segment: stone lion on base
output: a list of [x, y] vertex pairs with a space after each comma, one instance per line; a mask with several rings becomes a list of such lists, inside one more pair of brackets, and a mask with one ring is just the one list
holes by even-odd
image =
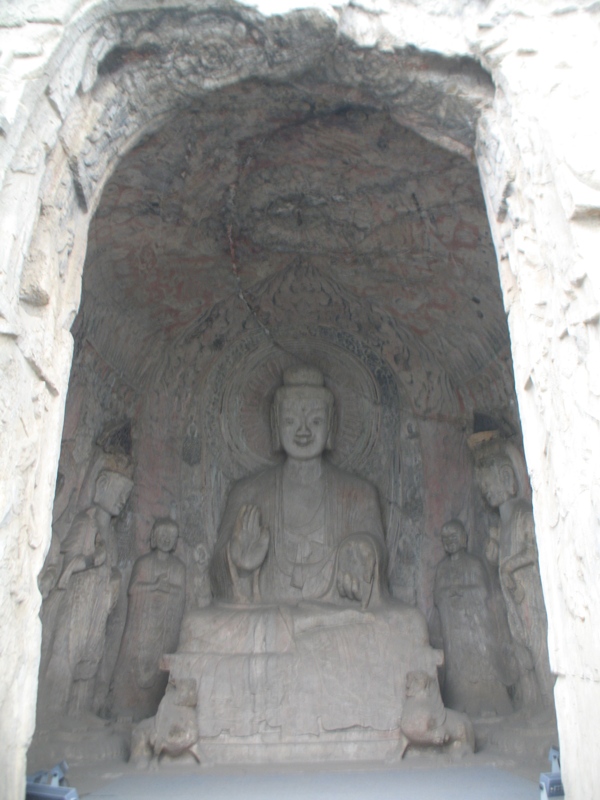
[[473, 752], [475, 743], [473, 726], [467, 715], [444, 707], [439, 692], [437, 683], [430, 675], [423, 671], [408, 672], [406, 685], [407, 695], [400, 722], [401, 729], [411, 745], [424, 746], [451, 746], [452, 750], [458, 753]]

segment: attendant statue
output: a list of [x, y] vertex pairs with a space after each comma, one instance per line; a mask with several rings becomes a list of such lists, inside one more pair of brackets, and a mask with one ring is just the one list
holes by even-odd
[[[422, 732], [413, 715], [404, 734], [400, 721], [407, 691], [407, 674], [420, 671], [432, 680], [428, 691], [440, 701], [437, 671], [444, 654], [431, 648], [426, 621], [420, 611], [390, 599], [385, 586], [385, 542], [377, 492], [370, 483], [333, 465], [326, 455], [333, 446], [335, 415], [333, 396], [318, 369], [299, 367], [285, 371], [282, 386], [275, 393], [271, 418], [275, 450], [284, 450], [284, 462], [235, 483], [229, 494], [209, 570], [214, 601], [210, 607], [189, 610], [183, 618], [178, 653], [165, 655], [162, 662], [169, 671], [170, 687], [154, 719], [140, 723], [134, 735], [134, 750], [143, 761], [149, 754], [191, 752], [218, 763], [263, 758], [267, 751], [271, 760], [387, 759], [400, 757], [410, 742], [422, 744]], [[193, 722], [171, 725], [176, 709], [182, 702], [181, 687], [185, 687], [185, 707]], [[468, 719], [457, 735], [470, 744]], [[439, 736], [435, 743], [442, 745], [453, 737]]]
[[506, 715], [512, 712], [513, 708], [507, 689], [518, 677], [511, 671], [499, 642], [491, 601], [489, 578], [483, 563], [479, 558], [467, 552], [468, 536], [461, 521], [454, 519], [444, 524], [441, 531], [442, 542], [447, 555], [437, 566], [434, 588], [434, 602], [440, 618], [445, 658], [444, 700], [450, 708], [478, 717], [484, 714]]
[[159, 663], [162, 654], [176, 651], [185, 602], [185, 566], [174, 553], [178, 539], [178, 526], [174, 521], [162, 519], [155, 522], [150, 539], [151, 552], [138, 558], [133, 567], [128, 590], [127, 617], [111, 688], [111, 704], [114, 714], [131, 716], [135, 721], [155, 715], [167, 685], [168, 674], [160, 670]]
[[492, 439], [477, 445], [474, 449], [477, 482], [488, 504], [499, 511], [501, 524], [498, 537], [491, 538], [487, 557], [498, 564], [500, 581], [506, 603], [509, 625], [515, 647], [520, 673], [518, 701], [528, 711], [543, 708], [553, 708], [553, 677], [550, 671], [547, 638], [547, 619], [540, 577], [532, 507], [525, 495], [524, 463], [520, 454], [512, 444], [502, 439]]
[[92, 710], [96, 675], [104, 652], [106, 623], [119, 595], [120, 574], [117, 568], [117, 544], [112, 522], [123, 510], [133, 486], [132, 481], [123, 474], [103, 469], [96, 479], [93, 505], [77, 515], [60, 546], [60, 552], [47, 567], [40, 582], [46, 598], [42, 610], [42, 620], [52, 620], [52, 632], [44, 637], [39, 695], [41, 711], [72, 715]]
[[229, 496], [210, 570], [214, 598], [244, 603], [271, 602], [297, 603], [303, 600], [351, 601], [366, 607], [381, 591], [385, 549], [380, 509], [376, 489], [366, 481], [337, 468], [324, 458], [324, 452], [333, 448], [334, 400], [319, 371], [306, 366], [286, 371], [283, 385], [275, 394], [271, 420], [275, 450], [287, 454], [283, 464], [236, 483]]

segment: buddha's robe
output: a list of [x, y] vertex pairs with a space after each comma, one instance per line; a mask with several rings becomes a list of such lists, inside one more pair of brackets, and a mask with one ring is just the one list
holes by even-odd
[[197, 686], [197, 726], [200, 737], [216, 737], [226, 732], [231, 737], [250, 736], [279, 730], [282, 737], [317, 736], [323, 731], [342, 731], [356, 728], [384, 732], [397, 731], [404, 701], [407, 675], [414, 670], [424, 670], [437, 683], [436, 672], [440, 653], [430, 647], [426, 620], [418, 610], [393, 601], [384, 602], [372, 610], [361, 611], [360, 604], [346, 602], [346, 606], [315, 603], [237, 606], [229, 603], [221, 603], [187, 614], [183, 620], [178, 653], [164, 657], [174, 685], [193, 677]]
[[[323, 461], [321, 477], [315, 481], [313, 501], [290, 522], [294, 486], [284, 502], [285, 465], [266, 470], [237, 483], [230, 492], [210, 570], [215, 602], [209, 607], [184, 615], [178, 650], [162, 659], [174, 687], [195, 685], [196, 729], [200, 748], [277, 741], [283, 760], [298, 746], [303, 758], [326, 757], [329, 751], [310, 748], [347, 746], [346, 757], [367, 740], [373, 747], [406, 747], [406, 740], [399, 728], [409, 671], [422, 670], [435, 681], [441, 654], [431, 648], [425, 618], [418, 610], [389, 599], [385, 591], [385, 544], [377, 491], [370, 483]], [[250, 505], [260, 508], [262, 526], [270, 529], [268, 553], [258, 572], [260, 595], [237, 592], [227, 549], [241, 508]], [[365, 563], [373, 566], [371, 585], [362, 602], [341, 598], [337, 588], [337, 569], [346, 574], [348, 552], [359, 554], [352, 566], [359, 574]]]
[[242, 505], [256, 505], [261, 511], [262, 524], [270, 529], [270, 541], [267, 556], [260, 570], [259, 583], [261, 602], [294, 602], [323, 599], [331, 591], [334, 575], [337, 549], [342, 540], [352, 534], [365, 534], [372, 540], [377, 554], [379, 573], [374, 580], [382, 583], [385, 546], [380, 509], [376, 490], [369, 482], [343, 471], [324, 460], [321, 477], [314, 490], [322, 493], [323, 500], [313, 519], [295, 529], [284, 523], [283, 465], [269, 469], [236, 483], [230, 494], [224, 514], [210, 571], [213, 596], [217, 599], [230, 600], [234, 598], [233, 583], [227, 557], [227, 546], [232, 537], [237, 516]]

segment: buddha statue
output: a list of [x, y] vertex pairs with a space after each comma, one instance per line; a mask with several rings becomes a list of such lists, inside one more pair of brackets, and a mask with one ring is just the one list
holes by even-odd
[[286, 371], [283, 386], [276, 391], [272, 412], [273, 449], [285, 451], [286, 458], [283, 464], [236, 483], [229, 496], [210, 570], [214, 598], [242, 603], [271, 602], [297, 603], [304, 600], [350, 601], [368, 607], [374, 588], [376, 597], [380, 595], [385, 550], [382, 521], [376, 489], [368, 482], [333, 466], [324, 456], [333, 447], [334, 399], [318, 370], [306, 366]]
[[[334, 445], [335, 401], [319, 370], [305, 366], [288, 369], [274, 397], [271, 416], [274, 449], [285, 452], [283, 462], [234, 483], [227, 500], [209, 570], [213, 597], [212, 605], [185, 613], [177, 653], [164, 655], [162, 664], [169, 672], [169, 686], [156, 716], [135, 728], [133, 752], [143, 760], [164, 753], [172, 756], [185, 751], [202, 761], [220, 762], [266, 760], [392, 759], [402, 755], [420, 725], [401, 725], [409, 672], [427, 675], [429, 692], [442, 708], [436, 671], [444, 655], [430, 646], [427, 624], [421, 611], [390, 599], [385, 580], [386, 548], [377, 490], [369, 482], [333, 465], [327, 455]], [[468, 747], [472, 741], [472, 727], [464, 714], [464, 725], [456, 727]], [[188, 722], [169, 728], [184, 704]], [[448, 735], [435, 742], [441, 746], [457, 737]], [[414, 744], [424, 744], [421, 730]]]

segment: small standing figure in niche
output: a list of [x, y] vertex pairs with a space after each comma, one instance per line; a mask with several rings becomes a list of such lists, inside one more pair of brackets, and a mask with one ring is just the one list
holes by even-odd
[[447, 556], [437, 567], [434, 588], [434, 603], [439, 612], [445, 657], [444, 701], [449, 707], [476, 717], [487, 714], [507, 715], [514, 710], [506, 687], [517, 679], [503, 663], [491, 606], [489, 579], [482, 561], [467, 551], [468, 536], [461, 521], [454, 519], [444, 524], [440, 533]]
[[179, 531], [175, 521], [166, 519], [155, 521], [150, 540], [151, 552], [138, 558], [134, 565], [129, 584], [127, 618], [112, 682], [112, 708], [116, 714], [130, 716], [135, 721], [155, 715], [168, 681], [168, 673], [160, 670], [159, 663], [163, 653], [173, 653], [177, 649], [185, 602], [185, 566], [173, 552], [177, 545]]
[[554, 680], [550, 670], [547, 640], [547, 620], [539, 569], [532, 507], [525, 495], [524, 483], [527, 479], [523, 459], [513, 444], [501, 439], [493, 439], [473, 445], [476, 464], [476, 479], [484, 497], [492, 508], [498, 509], [501, 523], [499, 535], [491, 539], [487, 552], [490, 562], [498, 564], [500, 581], [507, 608], [509, 625], [519, 666], [519, 704], [528, 711], [553, 708], [553, 692]]
[[51, 635], [44, 636], [43, 669], [40, 674], [40, 710], [45, 712], [75, 715], [92, 710], [95, 679], [104, 651], [107, 620], [117, 601], [121, 577], [117, 566], [117, 545], [113, 522], [124, 508], [134, 483], [123, 474], [103, 469], [96, 479], [93, 505], [76, 516], [71, 527], [60, 546], [60, 553], [53, 565], [45, 570], [42, 588], [48, 608], [42, 610], [42, 619], [53, 621]]

